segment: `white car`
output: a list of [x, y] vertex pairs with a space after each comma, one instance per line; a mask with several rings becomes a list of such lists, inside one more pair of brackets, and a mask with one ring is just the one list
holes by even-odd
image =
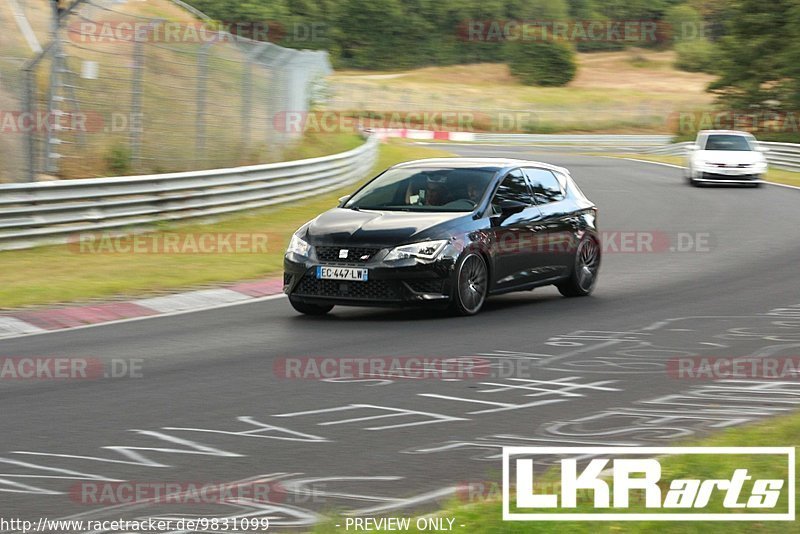
[[685, 175], [691, 185], [697, 186], [707, 183], [730, 184], [746, 184], [758, 187], [768, 167], [764, 153], [769, 150], [764, 147], [760, 147], [753, 135], [747, 132], [731, 130], [704, 130], [699, 132], [694, 144], [689, 146], [686, 158]]

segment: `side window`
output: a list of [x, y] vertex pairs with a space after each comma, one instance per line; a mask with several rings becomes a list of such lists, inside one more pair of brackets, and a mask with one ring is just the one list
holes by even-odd
[[530, 183], [536, 203], [540, 205], [563, 200], [565, 196], [561, 184], [553, 173], [547, 169], [533, 168], [526, 168], [525, 173]]
[[522, 171], [519, 168], [509, 172], [498, 187], [492, 202], [492, 207], [493, 213], [500, 213], [499, 204], [504, 200], [513, 200], [533, 205], [533, 200], [529, 188]]

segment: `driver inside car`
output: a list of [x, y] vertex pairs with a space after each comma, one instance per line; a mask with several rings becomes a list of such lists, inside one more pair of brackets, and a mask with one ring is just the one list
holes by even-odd
[[482, 195], [482, 191], [478, 182], [476, 179], [471, 179], [467, 185], [467, 193], [468, 199], [477, 205], [480, 200]]
[[429, 181], [427, 184], [425, 196], [425, 205], [434, 206], [441, 206], [447, 203], [447, 191], [445, 185], [442, 183]]

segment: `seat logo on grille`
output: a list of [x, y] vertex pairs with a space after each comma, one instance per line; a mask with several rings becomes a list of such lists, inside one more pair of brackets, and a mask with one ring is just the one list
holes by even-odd
[[349, 250], [347, 249], [340, 249], [339, 252], [339, 259], [347, 259], [349, 254]]

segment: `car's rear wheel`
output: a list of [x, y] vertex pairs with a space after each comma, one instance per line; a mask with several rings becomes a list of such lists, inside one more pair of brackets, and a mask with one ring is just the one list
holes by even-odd
[[566, 281], [556, 286], [561, 294], [566, 297], [588, 296], [592, 292], [596, 284], [599, 271], [601, 255], [599, 243], [593, 236], [587, 236], [579, 243], [575, 257], [575, 263], [572, 274]]
[[303, 314], [317, 316], [326, 314], [332, 310], [334, 306], [332, 305], [320, 305], [308, 303], [290, 297], [289, 299], [290, 303], [295, 310]]
[[488, 290], [488, 269], [485, 261], [481, 255], [469, 252], [461, 261], [458, 268], [454, 293], [451, 308], [453, 313], [464, 316], [473, 315], [479, 312], [485, 301]]

